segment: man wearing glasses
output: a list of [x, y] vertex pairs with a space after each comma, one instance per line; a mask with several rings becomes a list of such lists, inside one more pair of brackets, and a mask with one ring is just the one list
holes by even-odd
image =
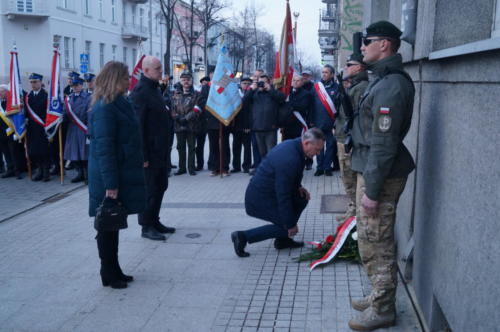
[[[335, 134], [337, 142], [339, 163], [341, 172], [341, 176], [345, 190], [350, 200], [348, 208], [344, 215], [337, 217], [337, 222], [342, 222], [351, 217], [356, 215], [356, 184], [357, 174], [351, 169], [351, 157], [350, 152], [346, 152], [344, 144], [346, 140], [346, 134], [345, 129], [347, 118], [345, 110], [341, 107], [335, 122]], [[351, 103], [353, 113], [357, 112], [361, 97], [365, 91], [368, 84], [368, 78], [366, 70], [366, 65], [363, 61], [363, 55], [360, 53], [352, 53], [347, 61], [344, 71], [344, 83], [348, 81], [347, 96], [344, 98], [349, 98]]]
[[380, 328], [395, 325], [395, 299], [397, 283], [397, 272], [394, 234], [395, 212], [400, 195], [404, 189], [407, 177], [415, 167], [413, 159], [402, 142], [410, 127], [412, 115], [415, 90], [411, 79], [403, 69], [402, 58], [398, 51], [402, 32], [394, 25], [386, 21], [379, 21], [367, 27], [361, 50], [370, 75], [369, 84], [360, 101], [358, 113], [354, 120], [352, 132], [353, 145], [352, 160], [352, 168], [357, 174], [357, 191], [356, 189], [358, 243], [361, 260], [372, 284], [372, 293], [363, 299], [352, 301], [353, 308], [362, 312], [349, 322], [349, 328], [356, 330], [368, 331]]

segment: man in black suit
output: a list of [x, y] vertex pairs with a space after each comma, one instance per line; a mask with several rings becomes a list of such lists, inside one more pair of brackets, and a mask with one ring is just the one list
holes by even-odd
[[46, 182], [50, 180], [49, 170], [50, 164], [50, 157], [49, 142], [46, 135], [44, 126], [47, 108], [48, 93], [42, 88], [42, 82], [43, 76], [33, 72], [29, 77], [30, 82], [33, 90], [28, 94], [26, 107], [25, 109], [28, 116], [27, 132], [28, 152], [32, 165], [36, 168], [36, 172], [32, 178], [33, 181], [42, 181]]
[[168, 186], [168, 175], [170, 171], [170, 160], [169, 156], [170, 150], [168, 143], [171, 135], [172, 125], [172, 119], [161, 92], [159, 82], [162, 76], [162, 66], [160, 60], [152, 56], [146, 56], [143, 61], [143, 73], [140, 80], [130, 95], [131, 100], [139, 118], [142, 138], [147, 195], [147, 203], [146, 210], [139, 214], [139, 223], [142, 227], [142, 237], [154, 240], [165, 240], [163, 233], [175, 233], [175, 228], [167, 227], [160, 223], [159, 214], [164, 194]]

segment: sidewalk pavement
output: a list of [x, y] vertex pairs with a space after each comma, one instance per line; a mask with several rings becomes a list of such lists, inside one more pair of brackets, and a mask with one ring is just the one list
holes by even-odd
[[0, 190], [3, 194], [0, 197], [0, 223], [5, 220], [10, 218], [22, 212], [45, 203], [48, 200], [59, 198], [64, 194], [83, 186], [82, 182], [74, 184], [69, 181], [76, 176], [76, 170], [65, 171], [64, 181], [62, 185], [59, 176], [51, 176], [50, 182], [35, 182], [28, 178], [27, 172], [21, 180], [14, 177], [6, 178], [0, 178]]
[[[207, 170], [194, 176], [171, 177], [161, 213], [161, 220], [165, 225], [177, 227], [177, 232], [169, 236], [165, 243], [141, 239], [136, 216], [129, 217], [129, 228], [121, 232], [120, 261], [125, 273], [133, 275], [135, 279], [126, 290], [117, 290], [102, 287], [99, 278], [99, 264], [92, 221], [88, 216], [88, 194], [86, 188], [74, 191], [66, 198], [40, 206], [0, 224], [0, 331], [258, 331], [348, 331], [347, 322], [356, 312], [350, 308], [350, 299], [361, 297], [369, 292], [368, 281], [360, 266], [353, 263], [339, 262], [308, 272], [307, 263], [295, 263], [290, 259], [299, 255], [302, 249], [276, 251], [270, 241], [249, 245], [246, 249], [252, 256], [240, 259], [233, 252], [230, 232], [260, 225], [264, 222], [246, 216], [243, 205], [244, 191], [250, 178], [247, 174], [235, 174], [226, 178], [210, 177]], [[306, 171], [303, 184], [311, 192], [312, 200], [299, 221], [299, 240], [320, 240], [334, 231], [336, 224], [333, 214], [319, 214], [321, 194], [342, 193], [340, 177], [313, 177], [311, 171]], [[398, 287], [398, 326], [384, 331], [419, 331], [417, 320], [402, 287]]]

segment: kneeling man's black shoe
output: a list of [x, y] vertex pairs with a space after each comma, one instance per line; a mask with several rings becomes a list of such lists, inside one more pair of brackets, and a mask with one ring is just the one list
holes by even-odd
[[140, 235], [144, 238], [146, 238], [152, 240], [161, 241], [165, 241], [166, 239], [166, 237], [162, 234], [157, 231], [154, 227], [145, 227], [142, 230], [142, 234]]
[[247, 242], [244, 233], [240, 231], [236, 231], [231, 234], [231, 238], [233, 243], [235, 252], [237, 256], [242, 257], [246, 257], [250, 256], [250, 254], [244, 251]]
[[175, 233], [176, 229], [173, 227], [168, 227], [164, 225], [159, 222], [155, 224], [154, 227], [159, 233], [164, 233], [162, 234], [169, 233]]
[[274, 242], [274, 247], [279, 250], [279, 249], [294, 248], [299, 248], [304, 246], [304, 242], [300, 241], [294, 241], [293, 239], [289, 238], [282, 238], [278, 239], [277, 237]]

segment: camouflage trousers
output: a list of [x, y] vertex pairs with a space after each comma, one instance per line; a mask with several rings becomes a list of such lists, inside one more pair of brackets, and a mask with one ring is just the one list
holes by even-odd
[[351, 155], [345, 153], [344, 143], [337, 143], [338, 151], [338, 157], [340, 166], [341, 176], [344, 186], [346, 193], [350, 200], [348, 208], [345, 215], [342, 217], [342, 221], [356, 214], [356, 195], [357, 177], [357, 173], [352, 170], [351, 165]]
[[372, 217], [368, 216], [361, 204], [361, 199], [365, 191], [365, 182], [362, 174], [357, 173], [357, 221], [358, 243], [359, 251], [362, 263], [372, 285], [372, 292], [370, 296], [371, 305], [376, 312], [380, 313], [384, 313], [395, 309], [395, 299], [397, 284], [397, 276], [396, 253], [394, 235], [394, 229], [397, 203], [406, 183], [406, 178], [385, 179], [378, 201], [378, 211], [376, 215]]

